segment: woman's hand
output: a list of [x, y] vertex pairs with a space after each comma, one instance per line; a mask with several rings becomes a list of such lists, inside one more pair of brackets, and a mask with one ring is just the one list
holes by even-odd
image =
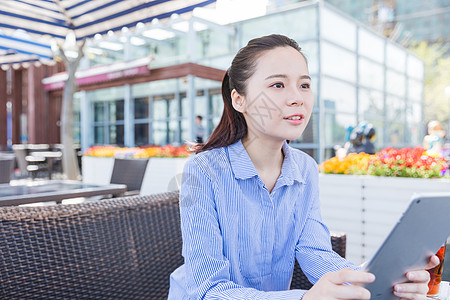
[[321, 277], [317, 283], [303, 296], [302, 300], [343, 299], [370, 299], [370, 292], [359, 284], [371, 283], [375, 280], [375, 276], [373, 274], [361, 271], [357, 271], [346, 268], [342, 270], [334, 272], [330, 272]]
[[406, 278], [412, 282], [403, 283], [394, 285], [394, 294], [401, 299], [426, 299], [426, 295], [428, 291], [428, 283], [430, 279], [430, 274], [425, 270], [432, 269], [440, 263], [439, 259], [436, 255], [432, 255], [427, 265], [424, 270], [415, 271], [411, 271], [406, 273]]

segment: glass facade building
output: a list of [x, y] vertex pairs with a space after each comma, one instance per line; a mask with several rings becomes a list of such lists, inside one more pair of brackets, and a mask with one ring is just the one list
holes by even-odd
[[450, 43], [450, 2], [447, 0], [429, 0], [425, 1], [421, 0], [325, 0], [341, 10], [362, 22], [376, 27], [383, 24], [391, 29], [390, 34], [395, 28], [397, 40], [401, 41], [406, 45], [413, 41], [441, 42]]
[[[82, 68], [88, 69], [102, 64], [133, 60], [137, 58], [152, 55], [150, 73], [159, 68], [187, 63], [193, 63], [225, 71], [229, 66], [236, 52], [252, 38], [274, 33], [287, 35], [298, 42], [307, 58], [316, 102], [309, 125], [300, 139], [292, 141], [291, 145], [310, 154], [319, 162], [329, 158], [336, 144], [344, 145], [349, 126], [354, 126], [363, 121], [372, 123], [376, 130], [375, 144], [378, 149], [389, 146], [395, 147], [414, 146], [421, 144], [423, 129], [423, 92], [424, 70], [423, 62], [405, 49], [337, 10], [332, 6], [320, 1], [302, 2], [291, 8], [270, 13], [263, 16], [225, 25], [219, 25], [194, 16], [189, 21], [173, 18], [165, 24], [155, 22], [149, 27], [140, 26], [133, 32], [124, 30], [120, 36], [112, 35], [106, 38], [94, 38], [88, 45]], [[211, 133], [219, 121], [223, 108], [220, 80], [205, 79], [200, 76], [187, 75], [179, 77], [145, 82], [133, 80], [123, 84], [100, 89], [81, 90], [76, 94], [77, 116], [76, 131], [84, 149], [93, 145], [110, 144], [129, 146], [152, 144], [182, 144], [186, 141], [194, 141], [194, 117], [202, 114], [207, 136]]]

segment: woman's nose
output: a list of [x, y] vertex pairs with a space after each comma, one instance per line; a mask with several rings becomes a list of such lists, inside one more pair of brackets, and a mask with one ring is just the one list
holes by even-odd
[[303, 106], [304, 102], [302, 93], [297, 89], [299, 88], [293, 88], [289, 96], [288, 105], [293, 106]]
[[288, 101], [288, 105], [291, 106], [302, 106], [304, 105], [304, 101], [302, 96], [301, 95], [297, 95], [294, 97], [293, 95]]

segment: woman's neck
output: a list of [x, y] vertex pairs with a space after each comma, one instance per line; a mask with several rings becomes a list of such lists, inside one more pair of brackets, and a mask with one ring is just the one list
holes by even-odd
[[276, 142], [271, 142], [258, 138], [254, 138], [252, 139], [247, 136], [242, 139], [242, 142], [258, 173], [263, 172], [263, 173], [270, 172], [276, 172], [278, 177], [283, 162], [284, 156], [282, 152], [282, 146], [284, 141]]

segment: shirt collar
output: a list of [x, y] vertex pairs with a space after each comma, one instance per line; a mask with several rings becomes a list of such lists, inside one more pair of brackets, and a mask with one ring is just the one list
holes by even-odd
[[279, 180], [285, 181], [283, 182], [288, 185], [292, 185], [296, 181], [300, 183], [305, 183], [305, 180], [303, 176], [297, 161], [296, 162], [293, 154], [293, 150], [285, 140], [282, 147], [284, 155], [284, 159]]
[[236, 178], [241, 179], [247, 179], [258, 175], [258, 174], [248, 154], [240, 139], [239, 141], [229, 146], [228, 147], [230, 162], [233, 172]]
[[[247, 179], [258, 175], [258, 174], [248, 154], [240, 139], [238, 142], [229, 146], [228, 147], [230, 162], [235, 178], [242, 179]], [[290, 147], [285, 140], [282, 147], [284, 155], [284, 159], [282, 167], [281, 174], [279, 178], [284, 184], [288, 185], [292, 185], [296, 181], [301, 183], [305, 183], [304, 179], [297, 163], [294, 159], [291, 146]]]

